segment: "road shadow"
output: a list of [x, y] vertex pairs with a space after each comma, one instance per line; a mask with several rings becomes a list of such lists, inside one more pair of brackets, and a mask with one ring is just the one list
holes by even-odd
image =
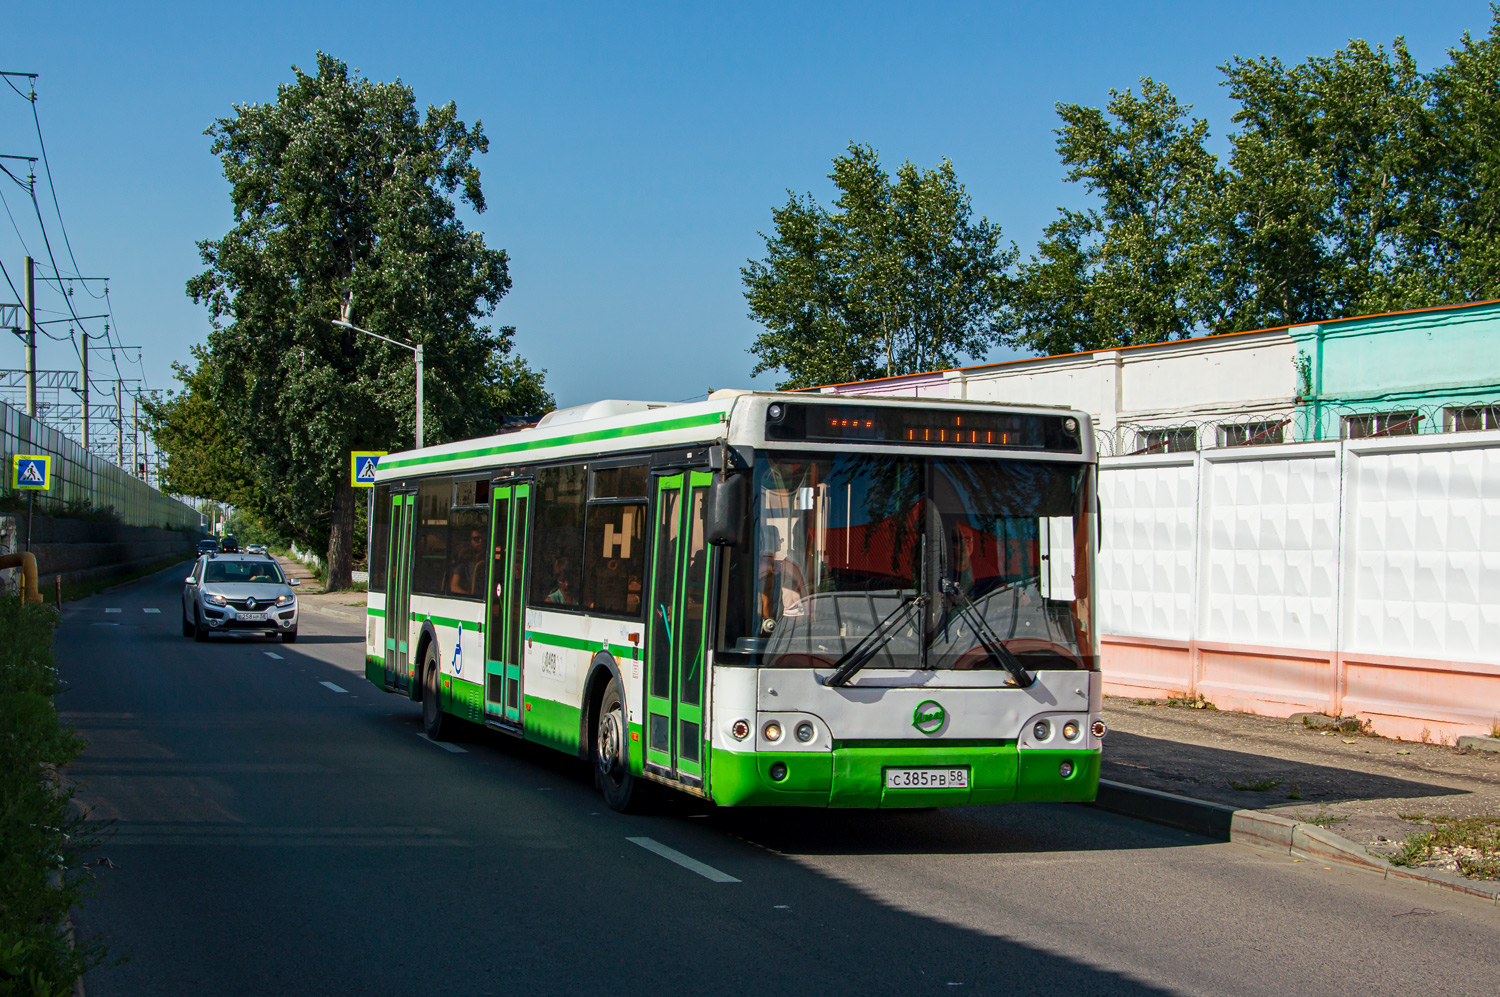
[[300, 634], [297, 643], [302, 644], [363, 644], [365, 639], [363, 635], [320, 635]]
[[[815, 855], [942, 854], [1006, 854], [1107, 851], [1213, 844], [1214, 840], [1104, 812], [1082, 804], [1008, 804], [965, 807], [875, 810], [786, 807], [724, 807], [659, 784], [647, 784], [639, 815], [708, 822], [723, 832], [779, 853]], [[491, 729], [468, 724], [454, 732], [451, 742], [473, 749], [490, 749], [551, 778], [594, 792], [593, 768], [580, 759]], [[417, 729], [416, 715], [391, 721]]]
[[1351, 767], [1302, 762], [1249, 752], [1114, 731], [1109, 734], [1104, 751], [1104, 779], [1250, 808], [1282, 805], [1298, 799], [1314, 803], [1330, 803], [1371, 799], [1416, 799], [1467, 794], [1468, 789], [1446, 785], [1436, 780], [1427, 782], [1384, 775]]

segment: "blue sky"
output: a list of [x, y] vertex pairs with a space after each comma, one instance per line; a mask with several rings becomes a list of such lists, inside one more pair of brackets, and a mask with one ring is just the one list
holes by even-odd
[[[65, 221], [82, 270], [108, 276], [120, 338], [143, 347], [142, 367], [152, 388], [174, 387], [169, 367], [205, 336], [207, 317], [181, 291], [199, 265], [194, 241], [222, 234], [230, 224], [227, 189], [202, 131], [234, 103], [271, 100], [293, 64], [309, 69], [322, 48], [377, 79], [403, 78], [424, 105], [455, 100], [464, 120], [482, 119], [492, 150], [480, 162], [490, 209], [468, 221], [511, 255], [514, 286], [492, 321], [518, 326], [518, 345], [564, 406], [603, 397], [689, 398], [712, 387], [770, 385], [774, 377], [749, 378], [756, 325], [746, 317], [738, 268], [763, 250], [759, 236], [788, 188], [829, 197], [829, 162], [852, 139], [874, 145], [888, 166], [952, 159], [975, 204], [1027, 253], [1059, 204], [1077, 204], [1054, 152], [1055, 102], [1105, 103], [1108, 91], [1152, 75], [1209, 119], [1219, 142], [1231, 111], [1214, 68], [1235, 55], [1276, 55], [1288, 61], [1330, 53], [1354, 36], [1385, 44], [1404, 34], [1423, 69], [1438, 65], [1465, 30], [1483, 36], [1492, 18], [1485, 2], [909, 4], [513, 4], [313, 3], [92, 5], [57, 1], [7, 11], [0, 69], [37, 72], [40, 114]], [[14, 278], [26, 243], [43, 256], [27, 195], [0, 176], [21, 234], [0, 216], [0, 257]], [[36, 142], [27, 102], [0, 88], [0, 153], [35, 155]], [[78, 361], [70, 345], [43, 344], [40, 366], [71, 369]], [[21, 367], [21, 348], [10, 336], [0, 350], [0, 368]], [[39, 299], [43, 309], [62, 309], [54, 294]]]

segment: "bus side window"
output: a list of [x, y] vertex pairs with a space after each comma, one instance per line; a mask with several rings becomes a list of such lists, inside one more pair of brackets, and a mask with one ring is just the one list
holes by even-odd
[[581, 599], [584, 511], [587, 474], [584, 465], [540, 468], [537, 472], [534, 493], [533, 554], [529, 605], [541, 608], [579, 608]]
[[389, 549], [389, 535], [391, 515], [389, 486], [379, 486], [375, 489], [374, 506], [375, 515], [368, 548], [367, 560], [369, 576], [367, 586], [369, 591], [384, 591], [386, 568]]
[[452, 478], [443, 478], [421, 482], [417, 498], [415, 546], [411, 592], [433, 595], [444, 595], [449, 547], [450, 504], [452, 495]]

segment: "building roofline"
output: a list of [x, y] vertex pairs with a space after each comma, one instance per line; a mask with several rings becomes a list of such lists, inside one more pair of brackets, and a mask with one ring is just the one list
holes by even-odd
[[1371, 314], [1293, 323], [1270, 327], [1221, 333], [1150, 343], [1108, 347], [1071, 353], [1043, 355], [960, 367], [950, 367], [922, 372], [813, 386], [793, 390], [803, 392], [857, 385], [869, 385], [942, 375], [952, 372], [962, 372], [993, 369], [1013, 365], [1088, 356], [1106, 352], [1120, 352], [1168, 347], [1211, 340], [1268, 333], [1300, 327], [1324, 325], [1398, 316], [1474, 308], [1500, 303], [1499, 298], [1458, 304], [1442, 305]]

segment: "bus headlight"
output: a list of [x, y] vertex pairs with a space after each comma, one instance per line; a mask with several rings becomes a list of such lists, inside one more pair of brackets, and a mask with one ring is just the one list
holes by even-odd
[[1052, 731], [1051, 723], [1047, 720], [1043, 719], [1037, 721], [1034, 725], [1032, 731], [1034, 738], [1038, 741], [1049, 741]]
[[1063, 726], [1062, 731], [1064, 738], [1069, 741], [1076, 741], [1080, 735], [1080, 726], [1076, 720], [1068, 720]]
[[1063, 760], [1059, 766], [1059, 773], [1060, 777], [1066, 779], [1072, 777], [1074, 770], [1074, 763], [1069, 760]]
[[739, 719], [734, 722], [731, 727], [731, 733], [734, 738], [741, 741], [748, 737], [750, 731], [750, 727], [748, 721], [744, 719]]
[[815, 730], [812, 724], [807, 721], [802, 721], [795, 727], [794, 732], [796, 738], [799, 742], [806, 743], [811, 741], [815, 734]]
[[1094, 737], [1101, 739], [1105, 737], [1107, 733], [1107, 727], [1105, 723], [1102, 719], [1095, 719], [1091, 726], [1091, 731]]
[[780, 723], [775, 720], [770, 720], [763, 726], [762, 733], [763, 737], [768, 741], [773, 742], [778, 742], [781, 738], [783, 733], [783, 729]]

